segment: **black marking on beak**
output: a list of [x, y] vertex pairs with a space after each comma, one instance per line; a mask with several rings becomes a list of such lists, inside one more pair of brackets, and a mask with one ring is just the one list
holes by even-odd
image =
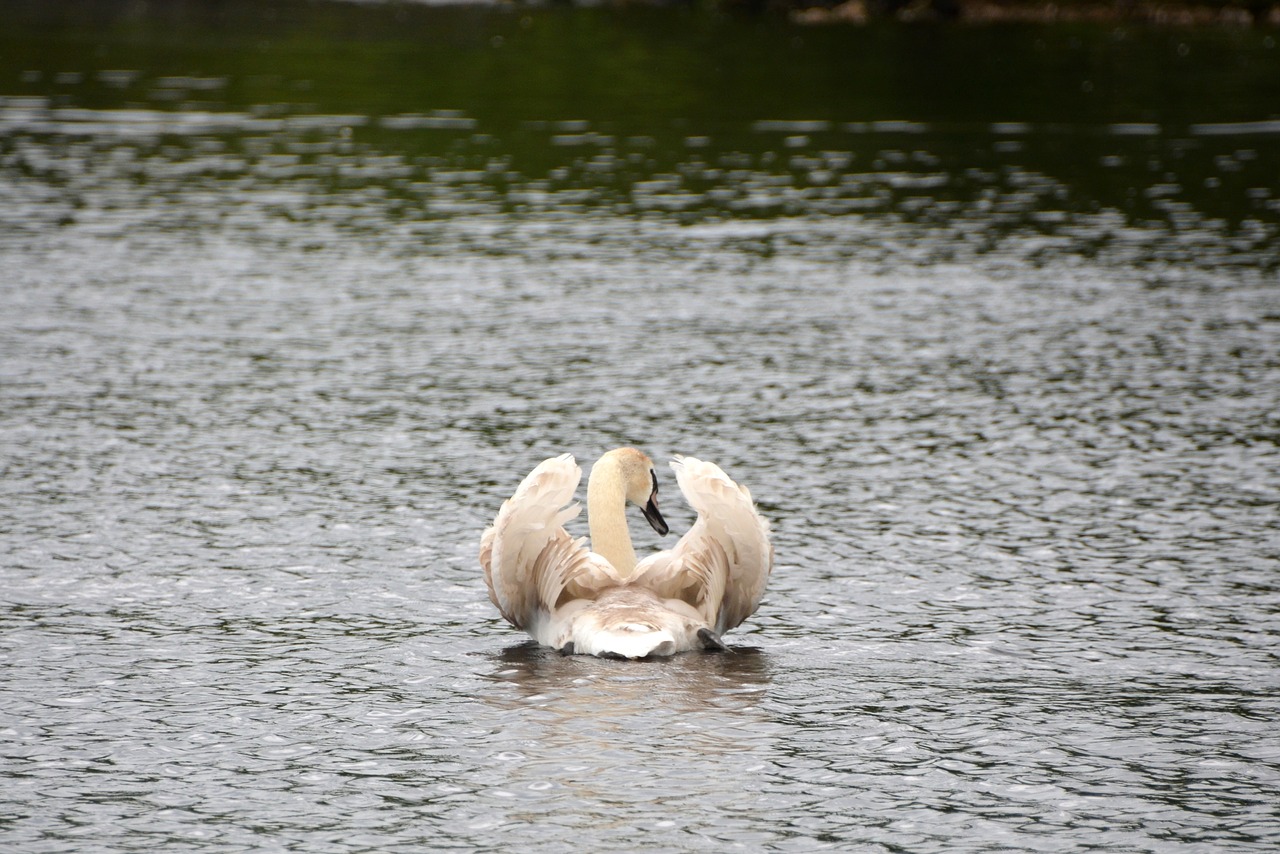
[[651, 476], [653, 483], [653, 490], [648, 501], [642, 508], [642, 513], [651, 526], [659, 535], [664, 536], [669, 533], [669, 528], [658, 508], [657, 499], [658, 488], [656, 474], [651, 469]]

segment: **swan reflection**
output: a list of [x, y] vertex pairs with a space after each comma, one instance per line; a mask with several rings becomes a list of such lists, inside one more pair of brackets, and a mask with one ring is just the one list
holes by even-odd
[[724, 652], [695, 652], [665, 659], [626, 661], [563, 655], [535, 643], [523, 643], [506, 648], [493, 657], [497, 666], [488, 678], [517, 687], [518, 695], [492, 694], [489, 699], [500, 697], [512, 706], [554, 706], [570, 717], [632, 712], [655, 706], [689, 712], [703, 712], [710, 706], [718, 708], [752, 708], [772, 679], [768, 655], [758, 647], [735, 646]]
[[585, 814], [597, 803], [603, 816], [619, 804], [662, 804], [706, 792], [706, 777], [736, 776], [756, 752], [765, 763], [779, 735], [779, 726], [759, 708], [772, 680], [770, 658], [757, 647], [734, 647], [731, 652], [683, 654], [660, 660], [628, 661], [562, 655], [536, 644], [522, 644], [493, 655], [492, 689], [485, 692], [485, 700], [498, 708], [503, 727], [493, 735], [490, 760], [501, 767], [499, 789], [516, 798], [572, 797]]

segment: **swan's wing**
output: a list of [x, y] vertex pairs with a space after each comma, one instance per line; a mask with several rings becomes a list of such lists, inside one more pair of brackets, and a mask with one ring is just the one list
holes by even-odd
[[565, 597], [590, 597], [596, 589], [619, 582], [616, 571], [605, 559], [585, 548], [585, 539], [574, 540], [562, 526], [581, 512], [579, 504], [569, 506], [582, 475], [572, 456], [567, 454], [543, 461], [524, 479], [512, 497], [504, 502], [493, 523], [482, 535], [479, 556], [491, 600], [510, 624], [529, 630], [541, 615], [550, 614]]
[[662, 596], [681, 599], [695, 607], [718, 634], [737, 626], [757, 609], [772, 568], [773, 554], [768, 523], [756, 510], [748, 490], [732, 481], [717, 465], [693, 458], [677, 456], [671, 464], [682, 492], [699, 517], [673, 549], [656, 554], [638, 564], [633, 583], [642, 584]]

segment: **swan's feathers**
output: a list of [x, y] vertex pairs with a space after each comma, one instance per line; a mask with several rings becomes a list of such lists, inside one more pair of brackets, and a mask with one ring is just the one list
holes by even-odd
[[480, 559], [491, 600], [505, 618], [517, 628], [529, 629], [561, 603], [562, 597], [591, 598], [597, 590], [620, 583], [617, 573], [607, 561], [585, 548], [585, 538], [574, 540], [562, 526], [582, 512], [579, 504], [570, 504], [582, 475], [572, 456], [567, 454], [541, 462], [522, 482], [512, 497], [504, 502], [492, 526], [482, 536]]
[[717, 465], [690, 457], [676, 457], [671, 464], [683, 495], [698, 514], [697, 521], [673, 548], [644, 559], [626, 579], [603, 557], [589, 550], [584, 539], [573, 539], [562, 526], [582, 511], [572, 500], [582, 475], [572, 456], [567, 454], [540, 462], [502, 506], [492, 526], [482, 536], [480, 558], [491, 600], [510, 623], [531, 633], [541, 643], [582, 654], [663, 655], [679, 649], [720, 646], [719, 635], [741, 623], [757, 609], [773, 565], [768, 522], [756, 512], [749, 491], [733, 482]]
[[690, 457], [676, 457], [671, 464], [682, 492], [699, 517], [696, 522], [673, 549], [656, 554], [638, 564], [634, 580], [663, 596], [681, 599], [696, 608], [718, 635], [738, 625], [757, 609], [772, 568], [773, 554], [767, 521], [756, 512], [748, 489], [735, 483], [715, 464]]

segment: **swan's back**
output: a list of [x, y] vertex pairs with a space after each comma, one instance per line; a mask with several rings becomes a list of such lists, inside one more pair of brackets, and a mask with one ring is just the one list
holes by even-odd
[[700, 615], [682, 602], [663, 600], [651, 591], [635, 585], [622, 585], [602, 592], [574, 621], [571, 633], [574, 653], [634, 658], [669, 655], [696, 647], [698, 630], [703, 627]]

